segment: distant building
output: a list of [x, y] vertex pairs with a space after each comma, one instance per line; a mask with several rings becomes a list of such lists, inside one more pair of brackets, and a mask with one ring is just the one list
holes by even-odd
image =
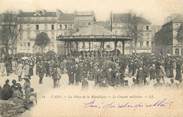
[[78, 31], [80, 28], [87, 27], [90, 25], [94, 24], [96, 21], [95, 15], [93, 11], [75, 11], [74, 14], [74, 21], [75, 27]]
[[58, 48], [60, 49], [63, 44], [57, 44], [56, 39], [57, 36], [60, 35], [72, 35], [72, 33], [79, 31], [80, 28], [86, 27], [92, 24], [94, 24], [95, 20], [95, 17], [94, 12], [77, 12], [79, 11], [72, 13], [63, 13], [62, 11], [58, 10], [56, 12], [52, 12], [44, 10], [37, 10], [39, 11], [32, 12], [28, 12], [20, 11], [18, 18], [19, 23], [22, 28], [21, 34], [20, 34], [18, 43], [17, 44], [17, 53], [35, 53], [37, 49], [34, 44], [37, 34], [41, 33], [39, 32], [44, 32], [48, 34], [48, 36], [50, 39], [51, 40], [49, 45], [44, 49], [45, 52], [50, 51], [58, 52]]
[[96, 21], [96, 23], [94, 23], [105, 28], [109, 30], [111, 30], [111, 25], [109, 20], [105, 21]]
[[52, 50], [56, 51], [56, 47], [54, 44], [55, 37], [57, 28], [56, 26], [57, 22], [57, 17], [58, 19], [56, 12], [48, 12], [44, 10], [40, 10], [42, 11], [30, 12], [20, 12], [18, 16], [18, 20], [20, 25], [21, 25], [22, 30], [20, 35], [19, 40], [17, 44], [17, 53], [32, 53], [36, 52], [34, 51], [35, 49], [34, 44], [37, 34], [41, 33], [39, 32], [44, 32], [48, 34], [48, 36], [50, 39], [51, 40], [49, 46], [45, 49], [48, 50]]
[[152, 53], [155, 53], [156, 49], [155, 41], [156, 35], [156, 33], [160, 31], [161, 27], [160, 25], [153, 25], [152, 28], [152, 34], [153, 36], [152, 43], [151, 47], [152, 45]]
[[163, 25], [160, 30], [156, 33], [155, 38], [155, 53], [157, 54], [168, 55], [166, 54], [177, 55], [183, 55], [183, 44], [178, 40], [178, 36], [179, 30], [181, 26], [182, 24], [183, 26], [183, 16], [178, 15], [178, 16], [173, 18], [168, 22]]
[[46, 47], [44, 51], [46, 52], [49, 51], [53, 51], [57, 53], [58, 50], [57, 49], [56, 37], [61, 34], [64, 35], [69, 35], [72, 31], [74, 27], [74, 15], [72, 14], [66, 14], [59, 10], [58, 10], [55, 12], [51, 12], [44, 10], [38, 10], [40, 11], [32, 12], [23, 12], [23, 11], [19, 13], [18, 18], [19, 24], [21, 25], [22, 29], [19, 39], [19, 41], [17, 44], [17, 53], [35, 53], [37, 49], [35, 48], [34, 44], [37, 34], [41, 33], [39, 32], [44, 32], [48, 34], [48, 36], [50, 39], [50, 44]]
[[[142, 17], [137, 17], [138, 25], [138, 29], [141, 34], [140, 35], [137, 40], [136, 51], [138, 53], [151, 53], [152, 51], [152, 46], [153, 36], [152, 25], [149, 21]], [[129, 14], [127, 13], [122, 14], [120, 13], [111, 13], [111, 20], [110, 18], [111, 24], [111, 29], [114, 35], [119, 35], [128, 36], [129, 34], [128, 25], [129, 21]], [[125, 49], [126, 53], [131, 54], [132, 52], [133, 51], [131, 46], [133, 42], [127, 43]]]
[[[34, 43], [37, 35], [42, 32], [45, 32], [48, 36], [50, 38], [50, 42], [48, 46], [44, 49], [44, 52], [53, 51], [57, 53], [63, 53], [64, 43], [61, 43], [56, 40], [57, 37], [62, 35], [63, 36], [71, 36], [79, 31], [80, 33], [88, 27], [92, 27], [97, 25], [97, 28], [103, 27], [105, 29], [109, 29], [107, 30], [111, 31], [111, 35], [115, 35], [120, 36], [129, 37], [128, 28], [128, 14], [111, 14], [111, 19], [107, 21], [96, 21], [95, 13], [92, 11], [86, 12], [88, 11], [76, 11], [73, 13], [65, 13], [59, 10], [52, 12], [44, 10], [37, 10], [39, 11], [34, 11], [30, 12], [20, 11], [17, 16], [19, 27], [21, 28], [16, 47], [16, 53], [34, 53], [39, 52]], [[138, 28], [140, 31], [141, 35], [142, 36], [138, 37], [136, 48], [136, 52], [139, 53], [150, 53], [152, 52], [152, 48], [154, 33], [154, 29], [149, 21], [142, 17], [137, 17], [138, 22], [139, 22]], [[125, 54], [131, 54], [133, 50], [131, 46], [133, 42], [128, 42], [126, 43], [125, 44]], [[122, 43], [117, 43], [117, 49], [121, 51], [123, 47]], [[112, 45], [110, 43], [106, 44], [110, 48], [112, 48]]]
[[1, 14], [0, 17], [0, 55], [1, 57], [4, 53], [3, 54], [4, 48], [4, 46], [2, 40], [3, 36], [2, 38], [2, 25], [3, 19], [1, 18], [3, 18]]

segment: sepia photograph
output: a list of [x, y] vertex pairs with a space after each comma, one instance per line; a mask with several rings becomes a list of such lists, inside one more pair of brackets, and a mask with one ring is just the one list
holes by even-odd
[[183, 0], [0, 0], [0, 117], [183, 117], [183, 44]]

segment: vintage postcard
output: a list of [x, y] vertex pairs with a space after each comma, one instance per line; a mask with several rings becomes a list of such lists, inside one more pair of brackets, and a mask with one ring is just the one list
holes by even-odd
[[0, 0], [0, 117], [183, 117], [183, 19], [183, 0]]

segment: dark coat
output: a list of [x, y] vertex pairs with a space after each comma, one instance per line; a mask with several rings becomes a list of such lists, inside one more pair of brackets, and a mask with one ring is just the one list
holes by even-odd
[[9, 84], [5, 84], [3, 87], [1, 94], [1, 99], [6, 100], [7, 100], [12, 97], [13, 92]]
[[179, 81], [182, 81], [182, 74], [181, 70], [182, 64], [180, 63], [179, 62], [176, 66], [176, 75], [175, 79]]
[[154, 67], [150, 67], [150, 80], [152, 80], [156, 79], [156, 68]]
[[137, 72], [137, 78], [136, 76], [137, 80], [137, 84], [144, 84], [145, 76], [145, 75], [144, 71], [139, 69]]

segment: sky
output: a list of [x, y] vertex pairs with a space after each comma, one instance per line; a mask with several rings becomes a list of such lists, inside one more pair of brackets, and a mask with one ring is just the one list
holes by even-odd
[[51, 11], [56, 11], [56, 9], [59, 9], [63, 11], [68, 13], [76, 11], [94, 11], [96, 15], [97, 20], [105, 20], [109, 18], [111, 12], [116, 13], [123, 13], [131, 11], [135, 12], [139, 15], [145, 17], [149, 20], [154, 24], [158, 24], [158, 25], [162, 24], [165, 20], [166, 17], [172, 14], [176, 14], [178, 13], [183, 14], [183, 0], [0, 0], [0, 12], [3, 12], [7, 10], [23, 10], [28, 11], [44, 9]]

